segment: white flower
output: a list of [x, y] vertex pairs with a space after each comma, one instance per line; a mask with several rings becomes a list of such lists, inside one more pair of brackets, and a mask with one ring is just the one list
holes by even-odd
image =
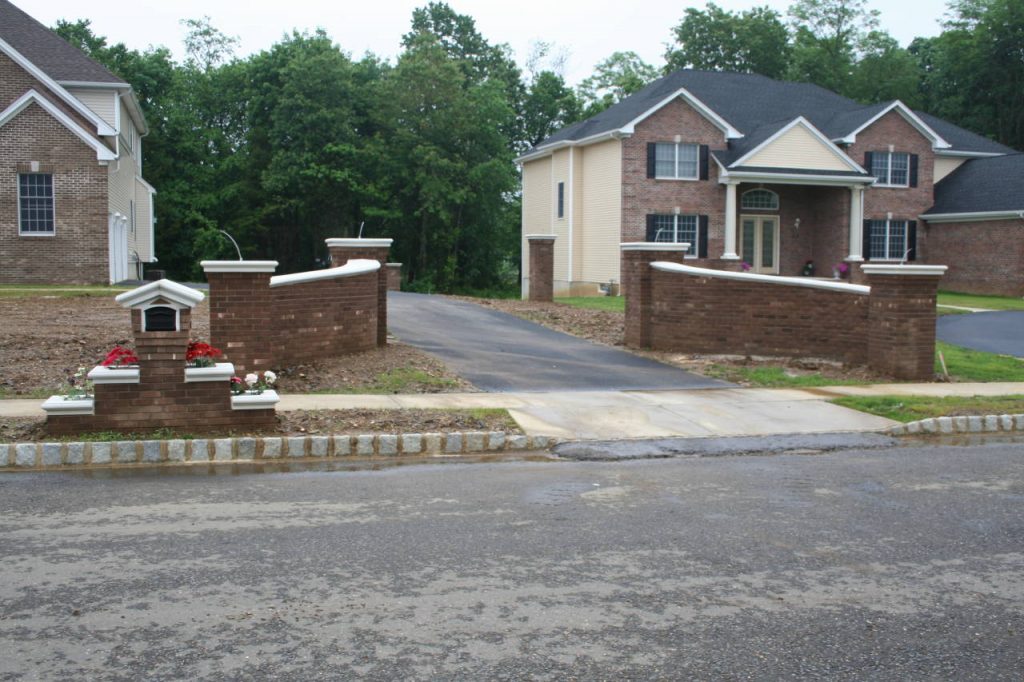
[[245, 376], [245, 383], [251, 387], [258, 383], [258, 376], [254, 373], [250, 373]]
[[264, 378], [267, 384], [271, 386], [275, 382], [277, 377], [275, 373], [269, 370], [264, 372]]

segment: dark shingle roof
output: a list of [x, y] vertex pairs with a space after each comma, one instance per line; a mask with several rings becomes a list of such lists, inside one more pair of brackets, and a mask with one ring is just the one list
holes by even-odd
[[[560, 141], [577, 140], [622, 128], [648, 111], [683, 87], [747, 137], [759, 136], [762, 141], [785, 123], [802, 116], [831, 139], [837, 139], [848, 135], [893, 103], [863, 105], [813, 84], [781, 81], [755, 74], [686, 70], [681, 70], [663, 77], [590, 119], [563, 128], [539, 144], [538, 148]], [[915, 112], [956, 150], [999, 153], [1009, 153], [1014, 150], [929, 115]], [[745, 152], [732, 156], [733, 147], [741, 147], [748, 151], [753, 148], [746, 139], [730, 141], [729, 158], [736, 159]], [[782, 122], [765, 134], [770, 122]]]
[[1024, 210], [1024, 154], [1014, 153], [1003, 156], [972, 159], [967, 161], [935, 185], [935, 204], [925, 214], [963, 213]]
[[55, 33], [6, 0], [0, 0], [0, 38], [6, 42], [55, 81], [76, 81], [121, 84], [125, 82]]

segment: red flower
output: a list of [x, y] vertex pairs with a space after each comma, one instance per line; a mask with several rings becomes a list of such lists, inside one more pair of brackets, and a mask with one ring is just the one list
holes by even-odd
[[105, 359], [100, 364], [106, 367], [112, 366], [116, 367], [130, 365], [138, 364], [140, 361], [132, 349], [117, 345], [107, 355]]
[[187, 347], [186, 356], [186, 361], [190, 362], [200, 358], [216, 358], [222, 356], [222, 351], [204, 342], [191, 341]]

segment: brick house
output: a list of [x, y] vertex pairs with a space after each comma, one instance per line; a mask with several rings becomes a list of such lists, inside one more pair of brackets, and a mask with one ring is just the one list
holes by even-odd
[[[521, 156], [524, 298], [529, 290], [527, 234], [555, 234], [554, 286], [556, 295], [591, 295], [608, 283], [621, 281], [619, 242], [648, 241], [689, 242], [689, 265], [784, 275], [801, 275], [808, 262], [814, 263], [816, 276], [832, 277], [833, 270], [862, 263], [906, 260], [949, 265], [948, 289], [1024, 296], [1024, 154], [895, 101], [865, 106], [811, 84], [783, 82], [752, 74], [682, 70], [662, 78], [596, 116], [560, 130]], [[853, 278], [861, 278], [859, 267], [850, 267]]]
[[154, 190], [142, 177], [142, 138], [149, 132], [132, 87], [9, 2], [0, 0], [0, 283], [106, 283], [141, 277], [143, 264], [155, 262], [153, 203]]

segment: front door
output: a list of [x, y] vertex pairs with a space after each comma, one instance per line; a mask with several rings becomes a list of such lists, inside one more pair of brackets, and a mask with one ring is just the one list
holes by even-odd
[[741, 259], [750, 266], [753, 272], [769, 274], [778, 274], [779, 235], [779, 224], [777, 216], [741, 216]]

